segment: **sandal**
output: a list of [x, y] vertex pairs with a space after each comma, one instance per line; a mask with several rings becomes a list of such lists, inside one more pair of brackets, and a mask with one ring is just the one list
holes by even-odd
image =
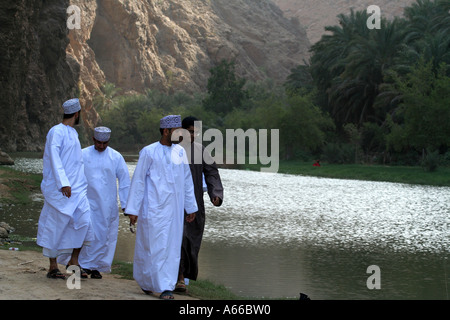
[[176, 283], [175, 290], [173, 291], [178, 292], [186, 292], [186, 286], [184, 281], [179, 281]]
[[159, 297], [160, 299], [167, 300], [173, 300], [174, 298], [172, 292], [173, 291], [169, 291], [167, 290], [163, 292]]
[[[84, 279], [88, 278], [88, 274], [80, 265], [76, 265], [80, 268], [80, 278]], [[66, 270], [67, 268], [71, 265], [66, 265]], [[75, 271], [74, 272], [75, 274]]]
[[141, 288], [144, 293], [148, 295], [153, 295], [153, 292], [149, 290], [146, 290]]
[[90, 277], [93, 279], [102, 279], [102, 276], [98, 270], [92, 270], [90, 273]]
[[66, 278], [66, 276], [60, 272], [60, 270], [56, 268], [47, 273], [47, 278], [57, 279], [61, 279], [65, 280]]

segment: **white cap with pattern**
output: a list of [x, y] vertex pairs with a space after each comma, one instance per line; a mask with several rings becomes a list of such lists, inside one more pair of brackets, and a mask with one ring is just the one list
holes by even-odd
[[74, 98], [74, 99], [67, 100], [62, 106], [64, 110], [64, 114], [72, 114], [77, 112], [82, 109], [78, 98]]
[[181, 120], [181, 116], [179, 115], [170, 115], [163, 117], [160, 121], [160, 128], [180, 128], [182, 125]]
[[99, 141], [104, 142], [109, 141], [111, 133], [111, 131], [109, 128], [101, 126], [102, 127], [96, 127], [94, 130], [94, 138]]

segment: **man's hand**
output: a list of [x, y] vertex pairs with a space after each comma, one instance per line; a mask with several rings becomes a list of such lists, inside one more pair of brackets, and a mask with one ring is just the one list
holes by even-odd
[[135, 225], [137, 221], [138, 217], [139, 216], [133, 215], [128, 215], [128, 216], [130, 220], [130, 225]]
[[219, 197], [215, 197], [211, 199], [211, 203], [212, 202], [214, 206], [220, 206], [222, 202], [222, 201]]
[[137, 221], [138, 216], [134, 215], [129, 215], [125, 214], [129, 217], [130, 221], [130, 230], [133, 234], [134, 233], [136, 232], [136, 228], [134, 227]]
[[72, 197], [71, 196], [71, 187], [69, 186], [64, 186], [66, 187], [62, 187], [61, 191], [64, 197], [65, 195], [68, 198]]
[[196, 213], [193, 213], [186, 215], [186, 220], [188, 223], [192, 222], [195, 218], [196, 217]]

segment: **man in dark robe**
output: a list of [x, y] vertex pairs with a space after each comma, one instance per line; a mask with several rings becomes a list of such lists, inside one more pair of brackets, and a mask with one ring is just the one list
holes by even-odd
[[188, 117], [182, 120], [182, 127], [190, 133], [190, 141], [184, 141], [180, 144], [186, 149], [193, 181], [195, 197], [197, 202], [198, 210], [196, 217], [191, 223], [185, 220], [184, 227], [179, 274], [175, 291], [182, 292], [186, 291], [185, 278], [196, 281], [198, 273], [198, 256], [202, 240], [205, 223], [205, 211], [203, 195], [203, 176], [205, 180], [209, 197], [214, 206], [221, 206], [223, 199], [223, 188], [218, 170], [216, 164], [210, 154], [205, 151], [205, 147], [201, 144], [194, 141], [198, 133], [199, 128], [196, 128], [194, 122], [199, 120], [193, 117]]

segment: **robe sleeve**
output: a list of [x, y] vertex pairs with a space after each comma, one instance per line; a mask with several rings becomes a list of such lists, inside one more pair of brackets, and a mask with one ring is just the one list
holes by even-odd
[[130, 184], [130, 178], [128, 168], [123, 157], [120, 154], [119, 159], [117, 164], [116, 173], [116, 177], [118, 178], [119, 182], [119, 196], [121, 207], [122, 208], [126, 208], [127, 200], [129, 194]]
[[52, 135], [49, 142], [50, 143], [49, 154], [50, 163], [54, 176], [57, 186], [58, 190], [61, 190], [62, 187], [71, 186], [70, 182], [66, 175], [61, 159], [60, 154], [64, 137], [58, 131], [54, 131]]
[[184, 160], [183, 164], [184, 168], [184, 182], [185, 180], [184, 189], [184, 193], [185, 191], [184, 198], [185, 211], [187, 214], [191, 214], [197, 212], [198, 210], [197, 202], [195, 197], [193, 180], [189, 164], [187, 159], [186, 152], [183, 152]]
[[138, 162], [131, 181], [128, 198], [126, 204], [126, 212], [127, 214], [139, 216], [140, 210], [142, 206], [144, 200], [145, 192], [146, 178], [148, 170], [151, 164], [151, 158], [146, 149], [142, 149], [140, 153]]
[[207, 187], [209, 197], [212, 199], [215, 197], [219, 197], [221, 201], [220, 204], [221, 205], [223, 198], [223, 187], [217, 166], [210, 154], [206, 151], [203, 146], [203, 173]]

